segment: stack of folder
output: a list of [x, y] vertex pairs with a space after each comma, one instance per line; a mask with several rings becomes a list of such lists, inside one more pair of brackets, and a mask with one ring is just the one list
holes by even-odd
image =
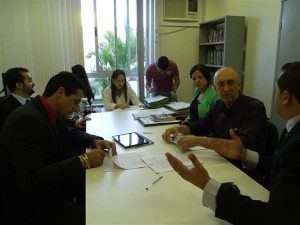
[[190, 103], [182, 102], [171, 102], [171, 103], [166, 105], [165, 107], [175, 112], [177, 114], [175, 115], [189, 114], [189, 111]]
[[157, 95], [157, 96], [149, 98], [147, 98], [144, 100], [144, 104], [149, 108], [150, 108], [154, 109], [164, 107], [167, 103], [168, 105], [169, 101], [168, 97], [159, 95]]

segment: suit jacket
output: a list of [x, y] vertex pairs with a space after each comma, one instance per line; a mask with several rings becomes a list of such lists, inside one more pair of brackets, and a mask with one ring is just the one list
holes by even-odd
[[226, 220], [234, 224], [300, 224], [300, 218], [298, 214], [300, 211], [300, 181], [300, 165], [299, 161], [300, 157], [300, 122], [298, 122], [288, 134], [285, 138], [282, 143], [278, 145], [277, 150], [272, 158], [267, 159], [260, 156], [260, 160], [258, 165], [258, 169], [264, 169], [269, 168], [270, 194], [268, 202], [264, 202], [253, 200], [249, 197], [241, 195], [228, 186], [222, 185], [217, 195], [216, 201], [217, 205], [216, 212], [216, 216]]
[[66, 126], [64, 122], [58, 117], [54, 125], [51, 125], [47, 112], [38, 96], [30, 102], [12, 112], [4, 126], [0, 136], [0, 170], [2, 181], [1, 190], [4, 213], [4, 220], [10, 224], [21, 224], [29, 220], [34, 214], [42, 212], [51, 206], [63, 209], [66, 198], [66, 193], [70, 193], [78, 185], [85, 185], [85, 172], [77, 155], [72, 152], [71, 145], [82, 144], [87, 147], [92, 145], [92, 142], [99, 137], [87, 134], [84, 132]]
[[9, 114], [17, 108], [21, 106], [21, 103], [15, 98], [14, 98], [11, 93], [8, 97], [1, 99], [0, 104], [0, 131], [9, 115]]

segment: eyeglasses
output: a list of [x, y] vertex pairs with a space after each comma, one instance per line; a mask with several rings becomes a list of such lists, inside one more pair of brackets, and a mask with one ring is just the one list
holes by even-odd
[[219, 88], [224, 88], [226, 84], [228, 87], [229, 88], [231, 88], [238, 82], [234, 80], [230, 80], [226, 82], [221, 81], [217, 82], [216, 81], [216, 86]]

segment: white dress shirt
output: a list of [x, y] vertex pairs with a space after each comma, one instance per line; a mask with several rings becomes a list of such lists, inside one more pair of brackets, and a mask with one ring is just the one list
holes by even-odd
[[[216, 207], [216, 197], [218, 192], [221, 185], [221, 183], [211, 178], [208, 182], [204, 189], [202, 201], [203, 206], [205, 206], [215, 211]], [[259, 161], [259, 155], [258, 153], [251, 150], [247, 150], [247, 154], [245, 159], [243, 162], [243, 166], [253, 170], [255, 169]], [[295, 125], [300, 121], [300, 115], [297, 115], [287, 121], [286, 126], [287, 132], [290, 132]]]
[[112, 98], [111, 91], [111, 85], [104, 90], [104, 108], [107, 110], [111, 110], [115, 109], [115, 105], [118, 104], [129, 104], [130, 100], [135, 106], [140, 106], [144, 105], [140, 102], [132, 88], [127, 86], [127, 101], [126, 103], [125, 98], [124, 91], [120, 97], [116, 95], [116, 103], [114, 103]]

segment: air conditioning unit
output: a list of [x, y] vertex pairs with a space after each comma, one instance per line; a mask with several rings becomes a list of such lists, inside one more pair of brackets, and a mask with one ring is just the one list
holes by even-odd
[[198, 0], [164, 0], [163, 9], [163, 19], [167, 21], [198, 21]]

